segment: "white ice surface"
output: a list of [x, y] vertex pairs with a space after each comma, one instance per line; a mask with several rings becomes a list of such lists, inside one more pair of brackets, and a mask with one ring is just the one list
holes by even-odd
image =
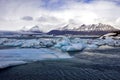
[[5, 67], [13, 66], [23, 64], [27, 63], [24, 61], [0, 61], [0, 69], [7, 68]]
[[39, 49], [8, 49], [0, 50], [0, 68], [3, 68], [9, 66], [21, 64], [33, 61], [35, 61], [47, 59], [53, 59], [66, 58], [70, 58], [70, 57], [67, 53], [63, 53], [50, 49], [41, 48]]

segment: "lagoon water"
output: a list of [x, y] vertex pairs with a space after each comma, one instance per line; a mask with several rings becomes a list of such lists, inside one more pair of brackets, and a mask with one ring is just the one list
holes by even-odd
[[68, 54], [73, 58], [61, 59], [50, 59], [34, 62], [17, 66], [7, 68], [3, 69], [0, 70], [0, 80], [119, 80], [120, 78], [120, 48], [118, 47], [114, 48], [104, 48], [93, 50], [87, 50], [80, 52], [73, 52]]

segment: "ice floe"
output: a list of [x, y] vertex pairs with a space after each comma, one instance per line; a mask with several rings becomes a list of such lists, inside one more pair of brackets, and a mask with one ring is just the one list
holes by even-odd
[[62, 53], [58, 51], [50, 49], [40, 48], [42, 49], [30, 49], [26, 48], [28, 49], [6, 49], [0, 50], [0, 68], [1, 68], [17, 65], [27, 63], [35, 61], [43, 60], [48, 59], [58, 59], [67, 58], [71, 58], [68, 53]]

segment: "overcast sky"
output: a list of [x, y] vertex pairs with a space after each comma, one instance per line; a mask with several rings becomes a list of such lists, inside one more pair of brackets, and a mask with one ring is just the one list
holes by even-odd
[[78, 24], [86, 24], [101, 23], [110, 24], [118, 28], [120, 28], [120, 0], [0, 0], [0, 30], [18, 30], [25, 26], [28, 28], [33, 27], [31, 26], [38, 25], [42, 29], [45, 31], [62, 26], [65, 24], [73, 23]]

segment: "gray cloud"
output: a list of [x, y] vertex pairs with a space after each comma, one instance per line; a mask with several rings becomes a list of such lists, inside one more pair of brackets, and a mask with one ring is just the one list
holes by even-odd
[[33, 20], [33, 17], [29, 16], [25, 16], [21, 18], [22, 20], [31, 21]]
[[61, 20], [57, 18], [57, 17], [45, 15], [43, 15], [37, 19], [37, 21], [42, 22], [47, 22], [52, 23], [60, 21]]

